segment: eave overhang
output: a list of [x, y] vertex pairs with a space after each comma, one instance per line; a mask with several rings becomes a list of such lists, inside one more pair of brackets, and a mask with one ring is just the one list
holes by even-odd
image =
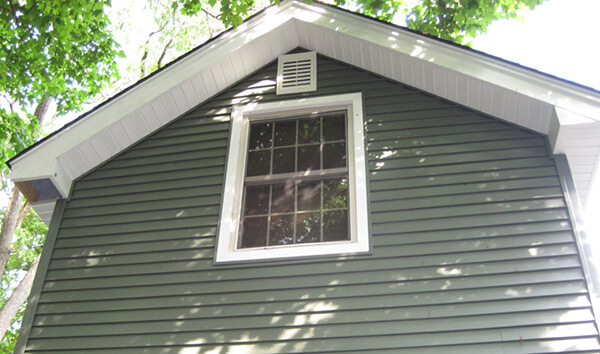
[[67, 198], [73, 181], [174, 119], [294, 48], [302, 47], [420, 89], [446, 99], [548, 136], [554, 152], [565, 154], [569, 161], [581, 201], [585, 202], [591, 182], [597, 172], [600, 153], [600, 93], [475, 51], [323, 4], [290, 1], [267, 9], [237, 28], [224, 33], [217, 38], [191, 52], [97, 108], [79, 120], [42, 141], [10, 161], [11, 171], [9, 176], [34, 204], [34, 208], [49, 222], [55, 198]]

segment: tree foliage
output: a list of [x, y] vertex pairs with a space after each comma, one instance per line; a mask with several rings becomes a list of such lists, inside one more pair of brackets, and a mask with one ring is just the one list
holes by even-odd
[[[41, 252], [47, 230], [47, 228], [35, 213], [29, 213], [18, 230], [14, 241], [11, 246], [13, 251], [4, 271], [1, 276], [0, 291], [0, 307], [4, 305], [13, 291], [17, 286], [21, 280], [24, 271], [29, 270], [36, 258]], [[0, 345], [0, 353], [13, 353], [17, 338], [19, 325], [15, 322], [19, 322], [22, 318], [25, 306], [21, 306], [21, 308], [13, 320], [16, 326], [9, 327]], [[4, 219], [5, 213], [1, 212], [1, 218]]]
[[[121, 87], [126, 86], [153, 72], [199, 44], [204, 42], [225, 29], [224, 25], [216, 17], [213, 13], [216, 10], [207, 6], [204, 10], [190, 15], [182, 14], [171, 7], [171, 0], [149, 0], [142, 4], [133, 2], [116, 4], [111, 8], [114, 32], [117, 40], [121, 42], [132, 41], [136, 44], [125, 47], [126, 59], [118, 62], [118, 67], [122, 77], [115, 85]], [[146, 28], [142, 28], [130, 19], [135, 16], [145, 16]], [[108, 95], [113, 94], [114, 90], [108, 90]]]
[[475, 0], [423, 0], [406, 12], [407, 23], [408, 27], [430, 35], [460, 43], [464, 43], [469, 40], [486, 31], [487, 27], [496, 19], [517, 18], [521, 10], [532, 9], [545, 0], [491, 0], [487, 1]]
[[14, 1], [10, 0], [0, 8], [0, 36], [5, 55], [0, 59], [0, 71], [8, 74], [0, 78], [0, 90], [23, 104], [34, 105], [47, 96], [55, 99], [61, 113], [77, 108], [91, 95], [98, 93], [103, 83], [108, 81], [115, 73], [114, 57], [119, 54], [119, 49], [110, 32], [106, 31], [109, 20], [104, 11], [104, 7], [109, 4], [110, 0], [99, 0], [95, 1], [77, 0]]
[[[38, 131], [39, 128], [36, 120], [28, 115], [21, 116], [13, 111], [7, 110], [1, 107], [0, 108], [0, 141], [4, 142], [4, 144], [0, 145], [0, 156], [3, 162], [14, 156], [19, 152], [23, 150], [34, 141], [34, 132]], [[2, 189], [4, 189], [6, 181], [2, 177]], [[4, 163], [0, 170], [1, 171], [5, 170]]]
[[47, 0], [43, 1], [31, 0], [24, 1], [6, 0], [0, 6], [0, 44], [2, 48], [0, 59], [0, 90], [8, 103], [0, 111], [2, 133], [9, 143], [6, 150], [0, 155], [4, 161], [33, 142], [38, 122], [32, 111], [45, 99], [51, 98], [55, 101], [58, 114], [78, 109], [85, 100], [101, 91], [102, 85], [117, 74], [114, 58], [120, 54], [120, 50], [111, 33], [106, 30], [109, 20], [104, 10], [111, 0], [88, 1], [84, 0]]
[[[207, 0], [172, 0], [172, 8], [176, 11], [178, 11], [185, 15], [191, 16], [203, 11], [210, 11], [211, 8], [218, 8], [218, 15], [215, 15], [226, 27], [231, 26], [236, 27], [242, 23], [244, 18], [255, 8], [256, 2], [255, 0]], [[279, 4], [280, 0], [270, 0], [270, 4]]]
[[[479, 34], [486, 31], [488, 26], [493, 20], [507, 18], [517, 18], [520, 10], [532, 9], [545, 0], [426, 0], [419, 1], [407, 0], [332, 0], [335, 5], [348, 8], [354, 11], [386, 21], [391, 21], [399, 16], [405, 19], [409, 28], [444, 39], [464, 44]], [[186, 14], [192, 14], [203, 10], [206, 5], [220, 7], [219, 17], [224, 24], [234, 26], [241, 24], [249, 9], [255, 7], [255, 0], [210, 0], [206, 2], [202, 0], [172, 0], [172, 7]], [[273, 4], [278, 4], [281, 0], [269, 0]]]

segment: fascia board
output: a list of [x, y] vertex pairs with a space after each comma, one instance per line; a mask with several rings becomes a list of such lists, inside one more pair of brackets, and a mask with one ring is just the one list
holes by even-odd
[[600, 265], [598, 255], [599, 250], [594, 247], [595, 243], [591, 241], [593, 236], [585, 229], [584, 218], [584, 213], [581, 206], [571, 171], [568, 160], [564, 155], [556, 155], [555, 161], [560, 183], [564, 191], [564, 195], [571, 224], [583, 271], [583, 275], [588, 288], [590, 301], [593, 309], [596, 325], [600, 325], [600, 294], [598, 291], [600, 288]]
[[[228, 32], [210, 44], [183, 58], [175, 64], [165, 68], [159, 73], [146, 79], [134, 88], [114, 98], [112, 102], [93, 111], [86, 117], [58, 133], [50, 139], [42, 142], [33, 149], [12, 161], [12, 166], [9, 177], [14, 180], [22, 180], [31, 179], [31, 176], [52, 175], [56, 172], [51, 163], [39, 166], [38, 161], [55, 161], [64, 153], [88, 140], [97, 133], [109, 127], [123, 118], [149, 103], [156, 98], [176, 87], [190, 77], [200, 73], [219, 63], [222, 59], [239, 50], [250, 43], [268, 33], [275, 30], [293, 18], [284, 13], [289, 6], [268, 8], [261, 16], [248, 24], [243, 24], [234, 30]], [[218, 93], [216, 88], [214, 92], [209, 92], [208, 97]], [[271, 60], [275, 58], [279, 53], [273, 53]]]
[[294, 17], [308, 24], [317, 26], [383, 47], [391, 52], [404, 55], [457, 72], [506, 89], [577, 113], [589, 122], [600, 121], [600, 93], [561, 81], [505, 61], [451, 44], [397, 28], [390, 28], [389, 24], [371, 20], [332, 8], [323, 8], [315, 9], [313, 5], [302, 3], [294, 3]]

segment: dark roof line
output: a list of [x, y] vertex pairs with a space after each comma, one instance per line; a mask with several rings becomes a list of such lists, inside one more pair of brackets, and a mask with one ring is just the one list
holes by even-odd
[[[437, 41], [480, 55], [542, 75], [595, 93], [600, 93], [600, 91], [588, 86], [584, 85], [562, 78], [525, 66], [457, 43], [427, 34], [402, 26], [391, 23], [359, 13], [358, 13], [329, 4], [324, 3], [315, 0], [311, 2], [333, 9], [357, 16], [389, 26], [401, 31], [409, 32], [421, 36]], [[84, 113], [38, 141], [7, 161], [6, 164], [11, 168], [11, 163], [16, 159], [56, 135], [110, 103], [114, 100], [137, 87], [139, 85], [163, 71], [203, 48], [234, 29], [230, 27], [217, 35], [180, 56], [164, 66], [145, 77], [137, 81], [87, 112]], [[277, 5], [270, 5], [253, 15], [247, 18], [244, 22], [250, 21], [255, 17], [259, 16], [269, 8]], [[281, 4], [294, 0], [282, 0]]]

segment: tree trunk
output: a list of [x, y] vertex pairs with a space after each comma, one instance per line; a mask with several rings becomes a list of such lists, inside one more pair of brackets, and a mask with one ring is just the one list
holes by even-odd
[[[10, 246], [16, 231], [20, 226], [25, 217], [28, 213], [30, 209], [30, 205], [28, 203], [21, 209], [24, 198], [20, 191], [15, 187], [13, 187], [0, 232], [0, 274], [4, 272], [7, 263], [11, 253]], [[52, 101], [51, 97], [45, 97], [37, 106], [34, 114], [40, 126], [43, 124], [47, 112]]]
[[[30, 206], [28, 202], [21, 208], [23, 204], [24, 198], [21, 192], [15, 187], [13, 187], [0, 232], [0, 272], [4, 273], [6, 266], [11, 254], [10, 245], [14, 237], [16, 231], [20, 228], [21, 224], [30, 210]], [[38, 259], [36, 259], [29, 269], [24, 277], [0, 311], [0, 340], [3, 338], [6, 331], [12, 323], [17, 312], [29, 295], [37, 269]], [[50, 105], [53, 100], [49, 97], [45, 97], [37, 106], [34, 114], [41, 128]]]
[[3, 273], [11, 252], [10, 248], [10, 244], [17, 228], [20, 226], [19, 219], [22, 220], [19, 216], [19, 211], [23, 201], [23, 196], [17, 188], [13, 188], [6, 211], [0, 232], [0, 271]]
[[51, 97], [46, 97], [41, 100], [41, 101], [36, 108], [34, 114], [36, 118], [38, 121], [40, 128], [44, 121], [45, 117], [48, 110], [52, 101]]
[[36, 258], [24, 277], [17, 287], [13, 292], [8, 300], [0, 310], [0, 338], [3, 338], [5, 333], [13, 321], [17, 313], [27, 298], [31, 290], [37, 269], [38, 266], [39, 258]]

